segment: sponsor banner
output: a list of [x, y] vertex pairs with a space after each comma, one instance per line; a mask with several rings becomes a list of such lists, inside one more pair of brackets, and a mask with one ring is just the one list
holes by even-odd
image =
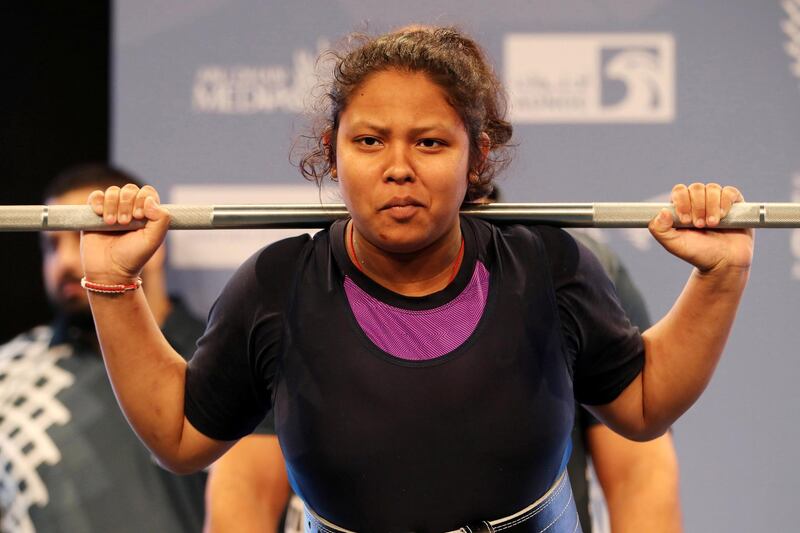
[[[281, 239], [308, 232], [300, 229], [257, 229], [249, 230], [191, 230], [173, 231], [169, 233], [169, 265], [176, 269], [234, 269], [255, 252], [264, 246]], [[320, 204], [320, 191], [313, 183], [293, 185], [177, 185], [170, 190], [170, 203], [193, 205], [250, 204], [276, 204], [281, 203]], [[340, 203], [334, 192], [323, 190], [323, 203]]]
[[516, 123], [669, 123], [675, 119], [675, 44], [671, 33], [609, 33], [605, 34], [508, 34], [504, 41], [504, 67], [506, 88], [509, 92], [510, 116]]
[[[318, 80], [316, 69], [319, 53], [329, 48], [328, 41], [320, 39], [317, 52], [306, 49], [295, 49], [291, 66], [281, 65], [258, 66], [254, 65], [203, 65], [196, 70], [192, 89], [192, 110], [197, 113], [243, 115], [278, 112], [299, 113], [304, 111], [306, 101]], [[326, 62], [319, 62], [321, 68]]]

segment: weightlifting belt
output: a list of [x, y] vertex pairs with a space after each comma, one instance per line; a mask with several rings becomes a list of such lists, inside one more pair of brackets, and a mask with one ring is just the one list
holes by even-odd
[[[472, 523], [445, 533], [491, 533], [495, 532], [570, 533], [582, 533], [567, 473], [566, 468], [544, 495], [525, 508], [511, 515], [502, 518]], [[356, 533], [336, 525], [318, 515], [306, 505], [305, 512], [304, 529], [305, 533]]]

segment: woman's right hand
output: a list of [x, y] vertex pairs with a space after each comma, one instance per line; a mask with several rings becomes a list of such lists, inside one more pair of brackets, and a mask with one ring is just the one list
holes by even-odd
[[106, 224], [115, 224], [125, 225], [135, 220], [143, 220], [147, 223], [137, 230], [123, 232], [83, 232], [81, 240], [81, 254], [85, 277], [94, 283], [113, 284], [127, 284], [139, 277], [143, 267], [164, 241], [170, 220], [170, 213], [160, 205], [158, 192], [151, 186], [139, 187], [133, 184], [128, 184], [121, 188], [114, 186], [108, 188], [104, 191], [96, 190], [90, 194], [87, 201], [95, 213], [102, 216]]

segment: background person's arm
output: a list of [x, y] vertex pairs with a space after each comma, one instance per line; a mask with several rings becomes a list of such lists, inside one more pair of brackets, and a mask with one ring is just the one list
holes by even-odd
[[682, 532], [679, 486], [679, 467], [670, 432], [654, 440], [642, 443], [626, 439], [601, 424], [596, 424], [586, 429], [586, 440], [596, 473], [605, 497], [613, 533], [678, 533]]
[[272, 533], [276, 531], [290, 494], [290, 490], [282, 453], [276, 435], [252, 435], [242, 439], [211, 466], [206, 488], [206, 504], [205, 533]]

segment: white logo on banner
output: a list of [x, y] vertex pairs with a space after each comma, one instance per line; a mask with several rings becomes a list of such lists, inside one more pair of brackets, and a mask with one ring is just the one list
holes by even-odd
[[[260, 248], [278, 240], [308, 232], [302, 229], [256, 229], [247, 231], [227, 230], [211, 230], [177, 231], [169, 233], [169, 265], [178, 269], [232, 269], [237, 267]], [[337, 197], [338, 189], [323, 189], [322, 200], [317, 185], [310, 182], [294, 185], [179, 185], [172, 188], [169, 195], [170, 202], [191, 205], [236, 204], [319, 204], [341, 203], [341, 198]]]
[[789, 18], [781, 22], [782, 29], [789, 38], [784, 47], [787, 53], [794, 61], [790, 68], [793, 75], [800, 80], [800, 0], [783, 0], [782, 5]]
[[504, 48], [505, 83], [510, 96], [510, 115], [513, 121], [521, 123], [662, 123], [674, 121], [675, 112], [675, 43], [671, 34], [655, 33], [651, 34], [510, 34], [505, 37]]
[[[315, 67], [318, 54], [302, 48], [294, 51], [291, 67], [279, 65], [265, 66], [251, 66], [245, 65], [225, 66], [213, 65], [201, 66], [196, 72], [192, 92], [192, 106], [195, 111], [203, 113], [232, 114], [240, 115], [261, 113], [284, 112], [297, 113], [303, 111], [305, 101], [317, 81]], [[318, 49], [323, 50], [328, 47], [327, 42], [320, 41]]]

